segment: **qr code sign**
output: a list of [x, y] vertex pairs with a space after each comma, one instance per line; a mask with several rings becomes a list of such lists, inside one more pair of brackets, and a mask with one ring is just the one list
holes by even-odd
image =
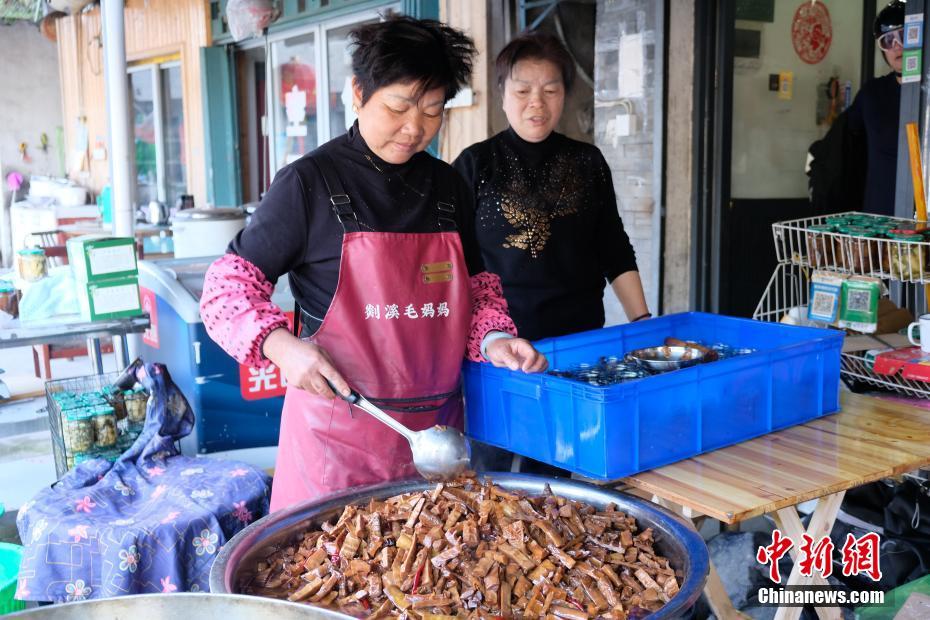
[[909, 72], [919, 71], [919, 57], [915, 56], [908, 56], [905, 60], [905, 70]]
[[810, 314], [815, 317], [822, 318], [822, 317], [831, 318], [834, 316], [834, 309], [838, 300], [835, 293], [823, 291], [816, 291], [813, 296], [812, 306], [813, 310]]
[[869, 312], [871, 308], [871, 296], [869, 291], [863, 290], [849, 290], [846, 299], [848, 309], [852, 311], [861, 312]]

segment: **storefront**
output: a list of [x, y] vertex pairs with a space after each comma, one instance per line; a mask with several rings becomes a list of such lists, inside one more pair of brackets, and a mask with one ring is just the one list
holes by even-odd
[[233, 43], [224, 16], [226, 2], [217, 0], [210, 3], [213, 47], [204, 50], [204, 78], [209, 84], [204, 113], [210, 119], [208, 127], [209, 158], [211, 162], [222, 162], [223, 166], [213, 166], [212, 181], [208, 190], [215, 205], [234, 205], [258, 201], [280, 168], [347, 130], [354, 121], [350, 100], [350, 62], [348, 54], [348, 34], [355, 26], [373, 21], [392, 12], [425, 17], [439, 17], [437, 0], [393, 2], [362, 0], [335, 2], [284, 2], [280, 16], [267, 30], [266, 36]]

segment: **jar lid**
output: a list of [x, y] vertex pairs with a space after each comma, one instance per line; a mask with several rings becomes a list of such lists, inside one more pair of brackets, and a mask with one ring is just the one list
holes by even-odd
[[922, 236], [911, 231], [891, 231], [887, 234], [889, 238], [893, 240], [916, 243], [921, 242], [923, 238]]
[[834, 232], [836, 228], [835, 225], [829, 224], [815, 224], [807, 227], [809, 231], [816, 232]]
[[0, 293], [12, 293], [16, 291], [15, 285], [7, 281], [0, 281]]
[[75, 408], [77, 409], [72, 409], [67, 412], [66, 416], [69, 421], [73, 421], [86, 420], [94, 415], [85, 408]]
[[873, 229], [869, 227], [850, 225], [850, 226], [841, 227], [840, 231], [845, 234], [852, 236], [861, 237], [867, 237], [873, 235]]
[[18, 254], [26, 256], [26, 255], [45, 256], [45, 250], [39, 247], [31, 247], [29, 248], [23, 248], [18, 251]]

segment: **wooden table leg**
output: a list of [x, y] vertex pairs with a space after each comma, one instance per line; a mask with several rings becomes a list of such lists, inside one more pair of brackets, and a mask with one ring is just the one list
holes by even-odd
[[[751, 620], [749, 616], [736, 609], [726, 591], [723, 583], [712, 561], [708, 563], [710, 569], [703, 591], [708, 600], [711, 609], [717, 618], [728, 620], [732, 618], [747, 620]], [[692, 520], [693, 518], [690, 510], [682, 506], [652, 495], [652, 501], [684, 517], [685, 522], [693, 529], [698, 531]], [[752, 557], [749, 561], [755, 561]]]
[[[800, 574], [799, 549], [805, 533], [816, 542], [830, 533], [835, 522], [845, 491], [820, 498], [812, 517], [809, 528], [805, 530], [795, 507], [780, 509], [773, 515], [778, 526], [795, 544], [789, 552], [795, 561], [786, 585], [828, 585], [827, 581], [820, 575], [804, 576]], [[820, 620], [837, 620], [843, 617], [838, 607], [817, 607], [816, 611]], [[782, 608], [777, 609], [775, 620], [797, 620], [800, 616], [802, 608], [798, 607]]]

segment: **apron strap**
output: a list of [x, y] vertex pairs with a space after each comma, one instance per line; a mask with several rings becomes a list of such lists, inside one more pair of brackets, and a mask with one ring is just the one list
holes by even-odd
[[[439, 410], [452, 398], [460, 394], [461, 390], [461, 385], [454, 390], [450, 392], [419, 397], [407, 398], [385, 398], [367, 397], [369, 401], [382, 409], [399, 413], [420, 413]], [[430, 404], [416, 404], [418, 403], [432, 403]]]
[[338, 220], [346, 233], [360, 231], [357, 217], [351, 205], [351, 201], [344, 189], [331, 158], [326, 153], [321, 153], [316, 157], [311, 159], [317, 167], [323, 179], [330, 197], [330, 202]]

